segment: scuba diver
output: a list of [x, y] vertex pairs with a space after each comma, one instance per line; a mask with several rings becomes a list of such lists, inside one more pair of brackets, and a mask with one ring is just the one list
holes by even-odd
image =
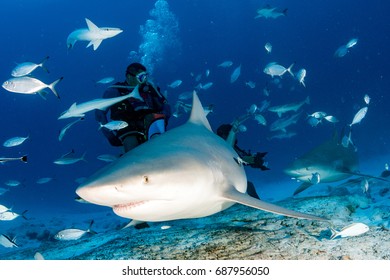
[[103, 126], [101, 130], [112, 146], [123, 146], [125, 153], [150, 139], [154, 136], [165, 132], [171, 113], [171, 108], [165, 96], [161, 94], [160, 89], [152, 84], [148, 79], [148, 73], [146, 67], [139, 63], [132, 63], [127, 68], [125, 73], [126, 79], [124, 82], [119, 82], [109, 87], [103, 94], [103, 98], [111, 98], [126, 95], [137, 89], [139, 98], [130, 98], [115, 104], [105, 110], [95, 110], [95, 119], [102, 125], [108, 124], [109, 120], [122, 121], [127, 123], [126, 127], [116, 131], [107, 128]]

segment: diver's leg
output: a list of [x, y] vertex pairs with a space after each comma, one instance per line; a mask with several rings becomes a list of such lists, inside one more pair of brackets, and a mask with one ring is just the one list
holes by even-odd
[[125, 138], [124, 137], [122, 144], [123, 142], [124, 151], [125, 153], [131, 150], [139, 145], [138, 138], [137, 140], [137, 135], [130, 135]]

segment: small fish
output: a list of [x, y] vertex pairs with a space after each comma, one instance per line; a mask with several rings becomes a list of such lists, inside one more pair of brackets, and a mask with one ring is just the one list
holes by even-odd
[[53, 180], [53, 178], [49, 177], [41, 177], [43, 178], [39, 178], [36, 182], [38, 184], [44, 184], [49, 182]]
[[267, 42], [264, 47], [268, 54], [270, 54], [272, 51], [272, 47], [271, 43]]
[[369, 95], [365, 94], [364, 98], [364, 102], [368, 105], [369, 105], [371, 99]]
[[170, 84], [167, 86], [171, 88], [176, 88], [182, 84], [182, 80], [176, 80], [174, 81]]
[[118, 156], [109, 154], [104, 154], [97, 156], [97, 159], [102, 160], [100, 161], [111, 162], [119, 158]]
[[103, 84], [107, 84], [112, 82], [116, 79], [113, 77], [106, 77], [104, 78], [103, 78], [96, 82], [96, 83]]
[[62, 165], [66, 165], [73, 164], [81, 160], [86, 161], [85, 158], [86, 153], [85, 153], [80, 157], [71, 157], [70, 155], [74, 153], [73, 149], [71, 152], [65, 154], [58, 159], [54, 161], [55, 164]]
[[124, 121], [111, 121], [105, 124], [100, 123], [99, 130], [102, 128], [105, 128], [109, 130], [114, 131], [120, 130], [127, 127], [128, 125], [128, 123]]
[[342, 139], [341, 143], [343, 147], [348, 148], [350, 144], [351, 145], [354, 146], [353, 142], [351, 137], [352, 133], [350, 130], [348, 135], [344, 135]]
[[245, 83], [246, 85], [252, 89], [254, 89], [256, 87], [256, 83], [252, 81], [249, 81]]
[[205, 73], [206, 77], [209, 77], [210, 73], [210, 70], [208, 69], [206, 69]]
[[210, 88], [213, 84], [213, 82], [209, 82], [204, 85], [200, 84], [200, 88], [204, 90], [206, 90]]
[[264, 127], [267, 123], [266, 120], [263, 115], [259, 114], [255, 114], [254, 119], [255, 117], [255, 119], [258, 123], [259, 124], [264, 125]]
[[320, 175], [317, 171], [316, 173], [313, 173], [311, 179], [309, 179], [310, 183], [315, 184], [319, 184], [320, 182]]
[[255, 114], [258, 109], [257, 105], [256, 104], [252, 104], [248, 110], [246, 111], [250, 114]]
[[235, 68], [231, 75], [230, 79], [230, 83], [234, 83], [237, 80], [241, 73], [241, 65], [239, 65], [239, 66]]
[[165, 230], [171, 228], [171, 227], [172, 226], [164, 225], [160, 227], [162, 228], [160, 229]]
[[15, 219], [21, 216], [23, 218], [26, 220], [28, 220], [27, 219], [24, 214], [28, 211], [26, 209], [23, 213], [19, 214], [15, 212], [12, 211], [8, 211], [0, 213], [0, 221], [10, 221]]
[[334, 123], [339, 122], [339, 121], [336, 117], [329, 115], [328, 115], [323, 118], [329, 122]]
[[241, 132], [246, 132], [247, 131], [247, 127], [245, 125], [241, 124], [238, 126], [238, 131]]
[[29, 137], [29, 136], [25, 137], [13, 137], [5, 141], [3, 144], [4, 147], [12, 147], [20, 145], [25, 141], [30, 138]]
[[25, 163], [27, 163], [27, 155], [23, 155], [25, 156], [14, 158], [12, 158], [0, 157], [0, 163], [3, 163], [11, 161], [21, 161]]
[[305, 69], [301, 69], [297, 72], [296, 77], [300, 84], [304, 86], [305, 87], [306, 87], [304, 81], [304, 80], [306, 76], [307, 71]]
[[4, 184], [11, 187], [16, 187], [21, 185], [21, 182], [17, 180], [7, 180]]
[[2, 195], [9, 191], [9, 189], [3, 188], [0, 187], [0, 195]]
[[312, 117], [317, 119], [321, 119], [325, 117], [326, 115], [327, 117], [327, 113], [320, 111], [316, 111], [318, 112], [315, 112], [309, 115], [309, 117]]
[[368, 182], [367, 178], [364, 178], [361, 182], [361, 187], [363, 191], [363, 193], [368, 193], [369, 186], [369, 182]]
[[346, 48], [351, 48], [357, 44], [358, 40], [357, 38], [355, 38], [351, 39], [346, 45], [345, 44]]
[[346, 45], [343, 45], [341, 46], [335, 51], [334, 56], [337, 57], [344, 57], [348, 52], [348, 47], [347, 49]]
[[233, 62], [229, 60], [225, 61], [219, 64], [218, 67], [220, 67], [227, 68], [232, 66], [233, 64]]
[[11, 209], [3, 205], [0, 205], [0, 213], [7, 212], [7, 211], [11, 211]]
[[346, 237], [357, 236], [366, 233], [368, 230], [369, 232], [369, 227], [366, 225], [362, 223], [354, 223], [345, 227], [339, 231], [334, 230], [336, 229], [331, 228], [332, 235], [330, 239], [332, 240], [333, 239], [339, 236], [342, 237]]
[[269, 5], [264, 6], [266, 7], [257, 10], [257, 14], [255, 17], [255, 19], [263, 17], [266, 19], [270, 18], [275, 19], [281, 16], [286, 16], [287, 14], [287, 8], [283, 10], [279, 11], [276, 7], [272, 7]]
[[186, 100], [192, 98], [193, 92], [189, 91], [188, 91], [181, 93], [178, 97], [179, 100]]
[[83, 120], [84, 120], [83, 116], [82, 118], [78, 119], [77, 120], [70, 123], [69, 123], [62, 128], [59, 134], [58, 140], [61, 141], [62, 141], [62, 140], [65, 135], [65, 134], [69, 128], [73, 126], [75, 124]]
[[44, 63], [49, 59], [49, 56], [48, 56], [44, 58], [41, 63], [37, 64], [32, 62], [26, 62], [18, 64], [12, 71], [11, 74], [14, 77], [20, 77], [28, 75], [33, 72], [33, 71], [39, 67], [40, 67], [46, 71], [46, 72], [50, 72], [44, 67]]
[[278, 62], [270, 62], [272, 63], [267, 64], [263, 71], [264, 73], [269, 75], [273, 78], [275, 76], [279, 76], [279, 77], [283, 76], [286, 72], [289, 72], [294, 78], [294, 75], [291, 70], [295, 63], [293, 63], [287, 68], [278, 64], [276, 63]]
[[351, 126], [355, 124], [360, 123], [365, 116], [368, 110], [368, 107], [364, 107], [360, 109], [355, 115], [351, 124], [348, 125]]
[[321, 120], [323, 119], [317, 118], [316, 118], [312, 116], [309, 115], [308, 120], [308, 124], [312, 126], [312, 127], [316, 127], [320, 122], [321, 124]]
[[4, 247], [9, 248], [18, 247], [18, 244], [16, 242], [16, 237], [12, 238], [12, 239], [9, 237], [3, 234], [0, 234], [0, 245], [2, 245]]
[[75, 229], [66, 229], [61, 231], [56, 234], [55, 233], [54, 239], [62, 241], [77, 240], [79, 239], [88, 233], [94, 234], [97, 232], [92, 231], [91, 228], [94, 222], [93, 220], [92, 220], [87, 230]]
[[39, 80], [35, 78], [24, 76], [22, 77], [12, 78], [6, 81], [2, 84], [2, 87], [8, 91], [15, 93], [28, 94], [34, 94], [39, 93], [46, 89], [47, 88], [49, 88], [57, 98], [60, 98], [55, 88], [55, 86], [64, 78], [62, 77], [52, 83], [48, 85]]

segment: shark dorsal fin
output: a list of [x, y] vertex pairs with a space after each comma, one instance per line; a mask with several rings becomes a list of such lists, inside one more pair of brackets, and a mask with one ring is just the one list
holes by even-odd
[[77, 104], [78, 103], [74, 102], [69, 109], [69, 111], [74, 110], [76, 109], [77, 105]]
[[191, 118], [187, 121], [196, 124], [202, 125], [209, 129], [211, 131], [212, 131], [211, 127], [206, 117], [206, 115], [203, 108], [201, 103], [196, 93], [196, 91], [194, 91], [193, 94], [193, 102], [192, 109], [190, 117]]
[[88, 28], [90, 31], [98, 31], [99, 29], [93, 22], [86, 18], [85, 18]]

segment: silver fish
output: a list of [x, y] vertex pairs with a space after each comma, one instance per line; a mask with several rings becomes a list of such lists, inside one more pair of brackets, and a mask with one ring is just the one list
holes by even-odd
[[75, 124], [83, 120], [84, 120], [83, 116], [82, 118], [78, 119], [77, 120], [70, 123], [69, 123], [62, 128], [59, 134], [59, 138], [58, 136], [59, 141], [62, 141], [63, 137], [64, 137], [67, 130]]
[[30, 137], [28, 136], [26, 137], [13, 137], [5, 141], [3, 144], [4, 147], [12, 147], [20, 145]]
[[357, 38], [355, 38], [351, 39], [346, 45], [346, 48], [351, 48], [357, 44], [358, 40]]
[[176, 88], [182, 84], [182, 80], [176, 80], [174, 81], [170, 84], [167, 86], [171, 88]]
[[3, 205], [0, 205], [0, 213], [6, 212], [11, 210], [11, 209]]
[[2, 245], [4, 247], [9, 248], [18, 247], [17, 243], [16, 242], [16, 237], [12, 238], [9, 237], [3, 234], [0, 234], [0, 245]]
[[53, 178], [49, 177], [41, 177], [43, 178], [39, 178], [36, 182], [38, 184], [44, 184], [49, 182], [53, 180]]
[[73, 164], [82, 160], [85, 161], [86, 161], [85, 158], [86, 152], [80, 157], [72, 157], [69, 155], [74, 153], [73, 149], [72, 151], [66, 154], [65, 154], [58, 159], [54, 161], [55, 164], [62, 165], [66, 165]]
[[354, 223], [345, 227], [339, 231], [337, 231], [331, 227], [332, 235], [330, 239], [333, 239], [339, 236], [342, 237], [346, 237], [357, 236], [366, 233], [368, 230], [369, 232], [369, 227], [366, 225], [362, 223]]
[[9, 191], [9, 189], [3, 188], [0, 187], [0, 195], [2, 195]]
[[27, 211], [26, 209], [23, 213], [19, 214], [15, 212], [11, 211], [8, 211], [0, 213], [0, 221], [10, 221], [15, 219], [21, 216], [22, 217], [27, 220], [27, 219], [24, 215]]
[[355, 124], [360, 123], [365, 116], [368, 110], [368, 107], [364, 107], [360, 109], [355, 115], [351, 124], [348, 125], [351, 126]]
[[301, 85], [302, 84], [305, 88], [306, 87], [304, 81], [304, 80], [306, 76], [307, 71], [304, 69], [300, 69], [297, 73], [296, 75], [297, 79]]
[[267, 42], [264, 47], [268, 54], [270, 54], [272, 51], [272, 47], [271, 43]]
[[102, 160], [100, 161], [111, 162], [117, 159], [118, 157], [119, 156], [108, 154], [103, 154], [98, 156], [97, 155], [97, 159]]
[[27, 163], [27, 157], [25, 154], [24, 156], [15, 158], [12, 158], [0, 157], [0, 163], [3, 163], [11, 161], [21, 161], [25, 163]]
[[46, 71], [46, 72], [50, 72], [44, 67], [44, 63], [49, 59], [49, 56], [48, 56], [44, 58], [41, 63], [37, 64], [32, 62], [26, 62], [18, 64], [12, 71], [11, 74], [14, 77], [20, 77], [25, 76], [31, 73], [36, 69], [39, 67], [40, 67]]
[[120, 130], [128, 126], [128, 123], [124, 121], [111, 121], [105, 124], [100, 123], [99, 130], [104, 127], [105, 128], [109, 130]]
[[328, 115], [323, 118], [329, 122], [334, 123], [339, 122], [339, 121], [336, 117], [329, 115]]
[[287, 68], [278, 64], [276, 63], [278, 62], [272, 62], [268, 64], [267, 64], [263, 71], [264, 71], [264, 73], [269, 75], [272, 77], [277, 76], [281, 77], [282, 76], [287, 72], [289, 72], [294, 78], [294, 75], [291, 70], [295, 63], [293, 63]]
[[343, 45], [339, 47], [335, 52], [334, 56], [337, 57], [344, 57], [348, 52], [348, 47], [347, 49], [346, 45]]
[[229, 60], [225, 61], [219, 64], [218, 67], [220, 67], [227, 68], [232, 66], [233, 64], [233, 62]]
[[16, 93], [27, 94], [32, 94], [41, 93], [44, 89], [49, 88], [57, 98], [60, 98], [55, 88], [55, 86], [64, 78], [62, 77], [52, 83], [48, 85], [39, 80], [35, 78], [24, 76], [22, 77], [12, 78], [6, 81], [2, 84], [2, 87], [8, 91]]
[[103, 78], [96, 82], [97, 83], [103, 84], [107, 84], [112, 82], [116, 79], [113, 77], [106, 77], [104, 78]]
[[20, 181], [16, 180], [10, 180], [12, 179], [8, 180], [4, 183], [4, 184], [11, 187], [16, 187], [21, 185], [22, 183]]
[[364, 98], [364, 102], [368, 105], [369, 105], [371, 99], [369, 95], [365, 94]]
[[91, 230], [91, 228], [93, 224], [94, 221], [92, 220], [87, 230], [75, 229], [66, 229], [61, 231], [56, 234], [55, 234], [54, 238], [57, 240], [63, 241], [76, 240], [80, 239], [80, 238], [88, 233], [96, 234], [95, 233], [95, 232]]
[[241, 65], [239, 65], [239, 66], [235, 68], [231, 75], [230, 79], [230, 83], [234, 83], [237, 80], [241, 73]]

